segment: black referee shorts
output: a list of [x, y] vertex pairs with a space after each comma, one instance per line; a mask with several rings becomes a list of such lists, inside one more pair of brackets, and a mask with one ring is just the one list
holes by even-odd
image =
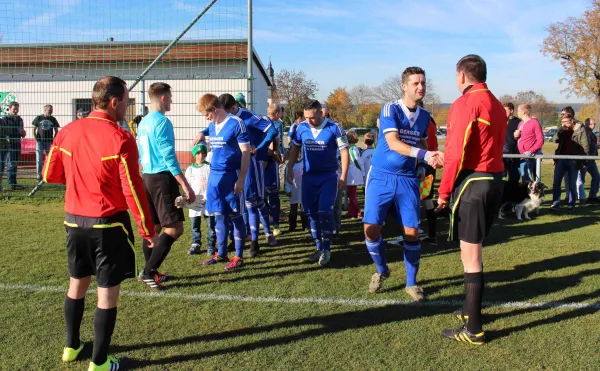
[[502, 179], [502, 174], [478, 173], [471, 173], [467, 176], [459, 176], [456, 182], [460, 185], [454, 189], [453, 198], [451, 226], [452, 239], [456, 241], [463, 241], [475, 244], [481, 244], [487, 236], [497, 215], [502, 202], [502, 197], [504, 186]]
[[119, 285], [124, 279], [135, 277], [136, 268], [134, 246], [134, 238], [129, 215], [125, 210], [112, 216], [103, 218], [90, 218], [67, 214], [64, 222], [67, 234], [68, 269], [71, 277], [78, 279], [95, 275], [98, 287], [107, 288]]
[[185, 221], [183, 208], [177, 208], [175, 205], [176, 198], [180, 196], [179, 186], [174, 176], [169, 172], [162, 172], [154, 174], [143, 174], [142, 177], [144, 186], [149, 203], [151, 217], [154, 224], [164, 227], [179, 222]]

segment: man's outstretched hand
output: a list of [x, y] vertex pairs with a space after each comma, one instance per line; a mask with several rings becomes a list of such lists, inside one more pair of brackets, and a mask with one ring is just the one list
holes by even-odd
[[433, 151], [432, 150], [431, 155], [428, 161], [428, 164], [435, 169], [438, 169], [444, 166], [444, 153], [439, 151]]

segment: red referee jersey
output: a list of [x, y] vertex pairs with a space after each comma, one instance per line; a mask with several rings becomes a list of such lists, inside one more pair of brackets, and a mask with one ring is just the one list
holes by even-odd
[[432, 118], [428, 127], [427, 134], [427, 140], [428, 150], [431, 151], [438, 151], [437, 131], [437, 127], [434, 120]]
[[65, 211], [70, 214], [94, 218], [108, 217], [120, 211], [126, 211], [129, 206], [138, 225], [140, 234], [144, 239], [154, 236], [154, 227], [150, 218], [149, 207], [139, 170], [137, 146], [133, 137], [126, 131], [117, 125], [113, 117], [101, 112], [93, 111], [88, 117], [72, 122], [59, 131], [48, 154], [43, 171], [44, 182], [66, 184]]
[[472, 170], [480, 172], [499, 173], [504, 169], [502, 153], [507, 125], [505, 110], [502, 105], [490, 91], [485, 83], [479, 83], [474, 85], [452, 104], [449, 112], [447, 128], [447, 136], [445, 146], [445, 158], [442, 178], [439, 189], [439, 198], [447, 201], [455, 185], [455, 181], [462, 170]]

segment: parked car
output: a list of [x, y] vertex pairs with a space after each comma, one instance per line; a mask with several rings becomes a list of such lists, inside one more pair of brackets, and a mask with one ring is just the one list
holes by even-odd
[[357, 136], [359, 137], [363, 136], [367, 133], [369, 132], [373, 132], [375, 135], [375, 129], [369, 128], [352, 128], [347, 130], [349, 132], [351, 131], [356, 132]]
[[548, 130], [544, 135], [545, 140], [549, 141], [547, 142], [552, 142], [554, 138], [554, 137], [558, 131], [558, 129], [554, 128], [552, 128]]

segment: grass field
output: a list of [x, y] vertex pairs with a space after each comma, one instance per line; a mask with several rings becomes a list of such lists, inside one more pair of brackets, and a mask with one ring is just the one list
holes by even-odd
[[[383, 293], [372, 295], [366, 292], [374, 267], [364, 245], [360, 222], [344, 218], [341, 239], [334, 247], [330, 266], [322, 268], [304, 262], [312, 250], [312, 244], [306, 232], [284, 233], [288, 226], [283, 223], [279, 247], [265, 249], [261, 256], [248, 260], [244, 270], [225, 273], [222, 266], [201, 267], [203, 256], [188, 256], [189, 224], [161, 269], [177, 276], [163, 295], [154, 295], [134, 280], [125, 281], [111, 353], [123, 359], [126, 369], [161, 370], [238, 369], [249, 370], [330, 369], [467, 370], [594, 370], [600, 362], [598, 329], [600, 257], [598, 250], [600, 207], [590, 206], [559, 215], [548, 215], [549, 196], [539, 216], [528, 223], [509, 219], [497, 223], [484, 249], [486, 280], [484, 322], [490, 343], [478, 348], [443, 340], [439, 331], [459, 324], [451, 315], [463, 299], [462, 269], [456, 244], [443, 242], [436, 248], [424, 244], [419, 280], [429, 298], [421, 305], [408, 304], [404, 290], [404, 270], [401, 247], [387, 244], [392, 273]], [[86, 370], [92, 347], [81, 360], [65, 367], [59, 360], [64, 343], [63, 300], [68, 281], [62, 203], [28, 201], [0, 201], [0, 224], [4, 229], [0, 267], [0, 370]], [[93, 338], [94, 295], [88, 295], [81, 339], [89, 343]], [[388, 240], [398, 235], [398, 227], [390, 224], [384, 232]], [[552, 165], [545, 164], [543, 178], [550, 184]], [[445, 240], [447, 223], [441, 220], [439, 240]], [[140, 239], [136, 239], [138, 265], [143, 262]]]

